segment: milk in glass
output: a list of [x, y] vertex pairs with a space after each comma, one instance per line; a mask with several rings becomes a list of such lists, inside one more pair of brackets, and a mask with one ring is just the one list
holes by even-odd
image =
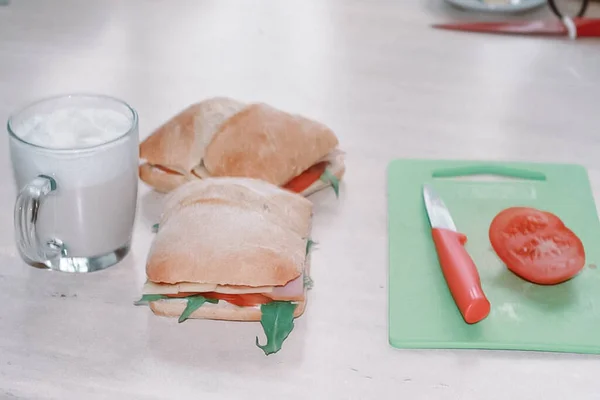
[[62, 98], [48, 104], [41, 103], [23, 111], [13, 117], [9, 123], [9, 129], [14, 136], [10, 141], [14, 175], [19, 190], [39, 175], [53, 177], [57, 188], [41, 199], [36, 222], [37, 235], [42, 244], [57, 240], [61, 242], [68, 257], [99, 257], [118, 250], [129, 248], [136, 211], [137, 190], [138, 146], [137, 119], [135, 112], [123, 103], [106, 98], [84, 97], [78, 98]]

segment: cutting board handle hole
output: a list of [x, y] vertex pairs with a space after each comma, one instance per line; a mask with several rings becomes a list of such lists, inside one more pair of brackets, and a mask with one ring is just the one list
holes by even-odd
[[439, 179], [448, 179], [465, 181], [486, 182], [508, 181], [512, 182], [517, 181], [546, 181], [546, 176], [542, 172], [499, 165], [474, 165], [464, 167], [446, 168], [433, 171], [432, 178]]

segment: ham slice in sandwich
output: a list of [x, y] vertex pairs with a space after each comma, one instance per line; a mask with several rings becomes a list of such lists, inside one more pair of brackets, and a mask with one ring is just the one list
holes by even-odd
[[[270, 352], [278, 351], [282, 343], [272, 343], [288, 336], [271, 331], [281, 329], [281, 321], [287, 321], [289, 331], [293, 325], [293, 320], [305, 311], [307, 283], [309, 279], [309, 239], [312, 215], [312, 203], [304, 197], [258, 179], [226, 177], [191, 181], [175, 189], [167, 196], [156, 234], [148, 254], [146, 266], [147, 281], [143, 289], [143, 298], [156, 315], [180, 318], [180, 322], [188, 318], [242, 321], [260, 321], [269, 340]], [[278, 326], [269, 326], [271, 317], [278, 317]]]
[[159, 192], [168, 192], [190, 181], [212, 177], [243, 177], [260, 179], [306, 196], [333, 185], [337, 191], [337, 183], [344, 176], [345, 168], [343, 153], [338, 149], [338, 139], [331, 129], [320, 123], [307, 118], [282, 111], [263, 103], [248, 104], [226, 97], [208, 98], [186, 108], [162, 125], [140, 144], [140, 158], [146, 161], [139, 166], [139, 178]]

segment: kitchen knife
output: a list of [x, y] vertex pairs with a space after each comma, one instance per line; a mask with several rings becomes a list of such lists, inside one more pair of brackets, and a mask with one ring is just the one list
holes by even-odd
[[[600, 18], [574, 18], [569, 20], [569, 25], [559, 19], [547, 20], [510, 21], [488, 22], [471, 22], [457, 23], [437, 24], [433, 25], [434, 28], [463, 31], [486, 33], [511, 34], [532, 35], [563, 36], [569, 36], [572, 34], [576, 37], [600, 37]], [[571, 26], [572, 32], [570, 32], [568, 26]]]
[[441, 268], [449, 289], [457, 306], [466, 322], [470, 324], [476, 323], [487, 317], [490, 311], [490, 304], [482, 289], [479, 274], [475, 265], [464, 246], [467, 240], [466, 236], [458, 231], [447, 208], [442, 200], [430, 185], [423, 185], [423, 192], [424, 201], [432, 231], [432, 235]]

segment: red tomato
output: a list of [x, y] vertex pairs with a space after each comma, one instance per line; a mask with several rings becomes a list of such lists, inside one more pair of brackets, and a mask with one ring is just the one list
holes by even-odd
[[188, 297], [188, 296], [200, 294], [201, 293], [183, 292], [179, 292], [181, 293], [173, 294], [166, 294], [167, 297], [172, 298], [181, 298]]
[[256, 293], [248, 294], [227, 294], [212, 292], [202, 293], [203, 297], [209, 298], [223, 300], [235, 305], [242, 307], [247, 306], [253, 306], [267, 303], [272, 301], [271, 299], [261, 294]]
[[321, 162], [314, 165], [308, 169], [298, 176], [294, 178], [284, 185], [283, 188], [290, 190], [297, 193], [300, 193], [309, 187], [320, 178], [325, 171], [328, 164], [327, 162]]
[[581, 271], [585, 263], [585, 252], [581, 240], [555, 215], [548, 212], [526, 207], [512, 207], [504, 210], [497, 215], [492, 222], [489, 229], [489, 236], [492, 246], [499, 257], [506, 265], [509, 270], [524, 279], [534, 283], [547, 285], [561, 283], [573, 277]]
[[190, 296], [198, 294], [210, 299], [216, 299], [223, 300], [235, 305], [243, 307], [246, 306], [253, 306], [267, 303], [273, 300], [261, 294], [226, 294], [213, 292], [197, 293], [186, 292], [188, 293], [181, 292], [183, 293], [171, 294], [167, 295], [168, 297], [177, 298], [181, 298]]

